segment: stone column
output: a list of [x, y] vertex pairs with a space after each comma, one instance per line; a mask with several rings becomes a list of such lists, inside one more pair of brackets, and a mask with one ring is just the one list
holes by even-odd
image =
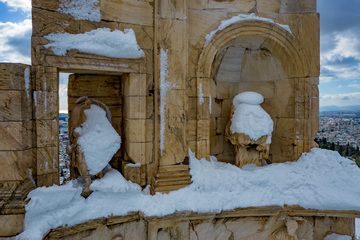
[[[123, 76], [123, 82], [124, 116], [123, 120], [124, 124], [124, 133], [125, 161], [123, 164], [123, 173], [126, 178], [143, 186], [146, 185], [146, 175], [145, 170], [147, 165], [151, 162], [152, 150], [152, 139], [147, 136], [147, 99], [147, 75], [139, 73], [131, 73]], [[128, 163], [134, 163], [137, 165], [128, 165]]]
[[[160, 58], [161, 52], [166, 55], [167, 61], [165, 60], [167, 64], [167, 73], [164, 80], [166, 81], [167, 89], [163, 97], [157, 101], [156, 110], [159, 114], [160, 121], [159, 128], [163, 127], [162, 133], [158, 134], [158, 140], [160, 144], [156, 150], [158, 154], [160, 166], [167, 166], [182, 163], [187, 155], [186, 138], [186, 119], [185, 115], [186, 103], [186, 87], [188, 52], [187, 21], [187, 0], [174, 1], [168, 0], [156, 0], [155, 17], [155, 51], [158, 51], [155, 55], [155, 69], [156, 75], [155, 77], [158, 97], [161, 93], [160, 73], [161, 69]], [[161, 104], [163, 104], [163, 113], [161, 114], [159, 110]]]
[[187, 154], [186, 127], [186, 115], [187, 103], [186, 84], [188, 68], [188, 45], [187, 22], [187, 0], [181, 0], [177, 1], [169, 0], [159, 0], [155, 2], [155, 18], [154, 65], [155, 93], [156, 98], [155, 103], [156, 122], [155, 127], [155, 162], [158, 168], [154, 177], [154, 181], [152, 190], [164, 192], [174, 190], [185, 186], [191, 182], [188, 166], [183, 164]]
[[59, 157], [58, 150], [59, 146], [58, 136], [59, 132], [58, 127], [59, 99], [59, 78], [57, 68], [54, 67], [34, 66], [35, 78], [35, 89], [33, 93], [34, 103], [34, 110], [36, 137], [36, 178], [38, 186], [49, 186], [59, 183]]

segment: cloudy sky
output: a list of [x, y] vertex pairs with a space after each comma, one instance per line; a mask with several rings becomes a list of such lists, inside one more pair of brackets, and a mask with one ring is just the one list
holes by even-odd
[[[320, 84], [321, 106], [329, 106], [334, 105], [339, 106], [360, 105], [360, 0], [318, 0], [318, 10], [321, 15], [321, 71]], [[15, 62], [30, 63], [30, 54], [31, 18], [30, 14], [31, 0], [0, 0], [0, 62]], [[62, 110], [66, 108], [66, 85], [62, 79], [60, 87], [60, 96], [63, 100], [61, 103]]]

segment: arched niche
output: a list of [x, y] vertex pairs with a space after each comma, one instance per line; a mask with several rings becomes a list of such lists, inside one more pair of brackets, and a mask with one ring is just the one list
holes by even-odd
[[312, 141], [309, 132], [309, 125], [306, 121], [306, 110], [311, 108], [305, 97], [307, 93], [307, 78], [309, 70], [306, 59], [296, 38], [289, 32], [275, 24], [257, 21], [247, 21], [232, 25], [217, 33], [210, 43], [204, 46], [197, 68], [197, 85], [202, 88], [202, 96], [207, 101], [198, 101], [197, 116], [197, 157], [205, 157], [209, 155], [216, 155], [220, 161], [231, 162], [235, 159], [233, 147], [224, 139], [224, 131], [227, 123], [230, 119], [232, 100], [235, 95], [244, 91], [257, 91], [266, 97], [263, 106], [274, 120], [274, 127], [273, 142], [271, 146], [271, 157], [273, 162], [282, 162], [297, 159], [300, 154], [308, 149]]

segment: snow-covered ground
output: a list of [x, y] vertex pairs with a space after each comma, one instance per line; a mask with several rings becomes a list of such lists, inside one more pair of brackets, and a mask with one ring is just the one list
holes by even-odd
[[116, 30], [112, 31], [108, 28], [100, 28], [87, 32], [78, 34], [62, 33], [52, 33], [44, 37], [51, 42], [44, 47], [49, 48], [57, 55], [64, 56], [68, 50], [75, 49], [79, 50], [80, 52], [98, 55], [101, 56], [117, 58], [128, 58], [135, 59], [143, 57], [144, 53], [137, 43], [135, 32], [131, 29], [125, 29], [124, 31]]
[[352, 237], [351, 236], [343, 235], [335, 234], [331, 234], [327, 236], [323, 239], [326, 240], [352, 240]]
[[261, 167], [247, 166], [242, 169], [232, 165], [219, 162], [214, 158], [197, 160], [192, 152], [189, 152], [190, 162], [190, 171], [193, 183], [187, 187], [167, 194], [158, 193], [152, 196], [135, 184], [127, 181], [116, 170], [111, 170], [103, 179], [95, 181], [92, 185], [93, 193], [86, 199], [80, 196], [82, 186], [79, 181], [74, 180], [63, 186], [44, 187], [36, 189], [29, 194], [29, 202], [26, 207], [25, 230], [18, 238], [23, 239], [41, 239], [49, 230], [66, 224], [70, 226], [92, 219], [113, 215], [121, 216], [131, 212], [141, 211], [147, 216], [162, 216], [184, 211], [191, 211], [200, 213], [211, 212], [217, 212], [239, 208], [276, 205], [299, 205], [309, 209], [332, 210], [360, 210], [360, 170], [354, 162], [342, 157], [336, 152], [314, 148], [311, 152], [303, 154], [297, 162], [274, 164]]

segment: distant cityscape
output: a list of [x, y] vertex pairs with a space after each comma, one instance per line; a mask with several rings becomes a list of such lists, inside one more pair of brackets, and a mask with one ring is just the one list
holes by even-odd
[[[320, 113], [320, 128], [315, 141], [319, 142], [320, 147], [334, 150], [347, 157], [352, 158], [352, 156], [360, 156], [360, 111], [325, 111]], [[59, 113], [59, 139], [60, 143], [59, 152], [59, 160], [60, 184], [63, 184], [70, 179], [70, 158], [68, 154], [69, 139], [68, 134], [68, 114], [64, 113]]]
[[64, 113], [60, 113], [59, 116], [59, 143], [60, 141], [59, 150], [59, 162], [60, 184], [64, 184], [66, 181], [70, 179], [70, 158], [68, 154], [69, 139], [68, 134], [68, 114]]
[[349, 145], [355, 148], [360, 148], [360, 112], [336, 112], [331, 111], [327, 112], [320, 112], [320, 128], [316, 138], [321, 139], [325, 138], [328, 142], [333, 143], [344, 146]]

